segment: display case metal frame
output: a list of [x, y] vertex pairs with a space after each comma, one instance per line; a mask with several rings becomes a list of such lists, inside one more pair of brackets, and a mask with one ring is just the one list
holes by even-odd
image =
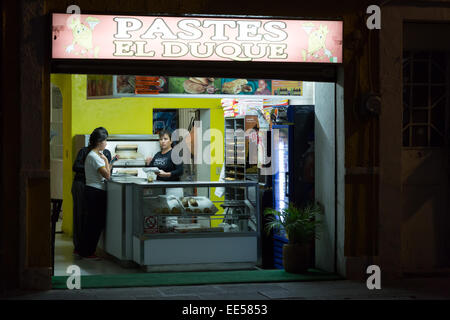
[[[145, 267], [149, 271], [213, 270], [224, 270], [248, 268], [253, 268], [261, 265], [261, 248], [260, 229], [261, 223], [259, 197], [259, 186], [257, 182], [249, 181], [215, 182], [207, 181], [203, 182], [164, 182], [138, 183], [132, 184], [133, 206], [133, 260], [140, 265]], [[165, 188], [193, 188], [210, 188], [242, 187], [246, 189], [246, 195], [252, 194], [245, 199], [246, 205], [252, 210], [257, 222], [255, 231], [237, 232], [205, 232], [171, 233], [143, 233], [144, 209], [144, 190], [150, 191], [155, 195], [165, 194]], [[204, 214], [191, 213], [183, 216], [200, 216]], [[175, 216], [170, 214], [159, 214], [163, 216]], [[254, 188], [254, 193], [247, 191]], [[214, 216], [214, 213], [205, 215]]]

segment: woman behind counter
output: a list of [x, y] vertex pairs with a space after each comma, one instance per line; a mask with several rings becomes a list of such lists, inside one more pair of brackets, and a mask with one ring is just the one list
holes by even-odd
[[161, 151], [155, 154], [153, 158], [146, 158], [146, 164], [151, 167], [156, 167], [160, 170], [157, 174], [157, 181], [180, 181], [180, 178], [183, 173], [183, 164], [175, 164], [172, 160], [172, 146], [171, 133], [166, 130], [162, 130], [159, 134], [159, 139]]

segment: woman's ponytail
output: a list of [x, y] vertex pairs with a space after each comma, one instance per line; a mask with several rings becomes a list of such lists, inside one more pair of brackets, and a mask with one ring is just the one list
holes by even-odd
[[108, 131], [103, 127], [99, 127], [95, 129], [94, 129], [89, 138], [88, 151], [85, 156], [83, 161], [84, 163], [86, 159], [88, 154], [101, 142], [106, 140], [108, 136]]

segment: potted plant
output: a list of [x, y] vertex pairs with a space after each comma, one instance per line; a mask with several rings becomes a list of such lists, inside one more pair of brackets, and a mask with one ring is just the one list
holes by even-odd
[[310, 266], [310, 260], [311, 244], [314, 239], [318, 239], [319, 228], [322, 222], [316, 218], [323, 213], [322, 207], [318, 204], [314, 203], [310, 203], [300, 208], [296, 207], [293, 203], [289, 203], [288, 207], [281, 210], [281, 212], [270, 208], [265, 209], [264, 214], [269, 216], [266, 226], [266, 230], [269, 234], [272, 229], [274, 232], [285, 231], [289, 243], [283, 246], [283, 265], [286, 272], [297, 273], [305, 272]]

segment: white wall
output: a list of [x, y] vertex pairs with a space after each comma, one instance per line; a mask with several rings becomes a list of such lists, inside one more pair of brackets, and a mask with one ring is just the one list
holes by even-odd
[[346, 277], [346, 260], [344, 252], [345, 244], [345, 165], [345, 143], [344, 98], [344, 72], [343, 68], [338, 68], [338, 73], [336, 87], [336, 157], [336, 162], [337, 178], [336, 185], [337, 189], [336, 222], [336, 243], [336, 270], [339, 275]]
[[50, 144], [50, 181], [51, 199], [63, 199], [63, 120], [62, 122], [63, 115], [62, 108], [63, 98], [60, 89], [51, 83], [51, 110], [50, 117], [51, 115], [50, 124], [51, 137]]
[[316, 267], [325, 271], [331, 272], [335, 272], [335, 209], [336, 199], [335, 195], [336, 185], [335, 177], [336, 167], [335, 156], [336, 152], [335, 129], [335, 83], [315, 83], [315, 193], [316, 201], [323, 205], [324, 211], [322, 231], [320, 234], [320, 239], [316, 241]]
[[[211, 136], [208, 134], [205, 135], [205, 132], [210, 129], [210, 109], [201, 109], [200, 112], [200, 120], [202, 124], [202, 132], [201, 136], [205, 139], [202, 142], [202, 148], [201, 152], [203, 153], [202, 164], [197, 166], [197, 181], [210, 181], [211, 179], [210, 171], [210, 167], [209, 163], [211, 162], [210, 152], [203, 152], [208, 145], [210, 145]], [[207, 192], [207, 188], [198, 188], [198, 196], [208, 196]]]
[[289, 101], [290, 105], [314, 105], [314, 100], [315, 96], [314, 92], [315, 88], [315, 82], [305, 82], [307, 81], [303, 82], [303, 92], [302, 96], [291, 96], [289, 97]]

